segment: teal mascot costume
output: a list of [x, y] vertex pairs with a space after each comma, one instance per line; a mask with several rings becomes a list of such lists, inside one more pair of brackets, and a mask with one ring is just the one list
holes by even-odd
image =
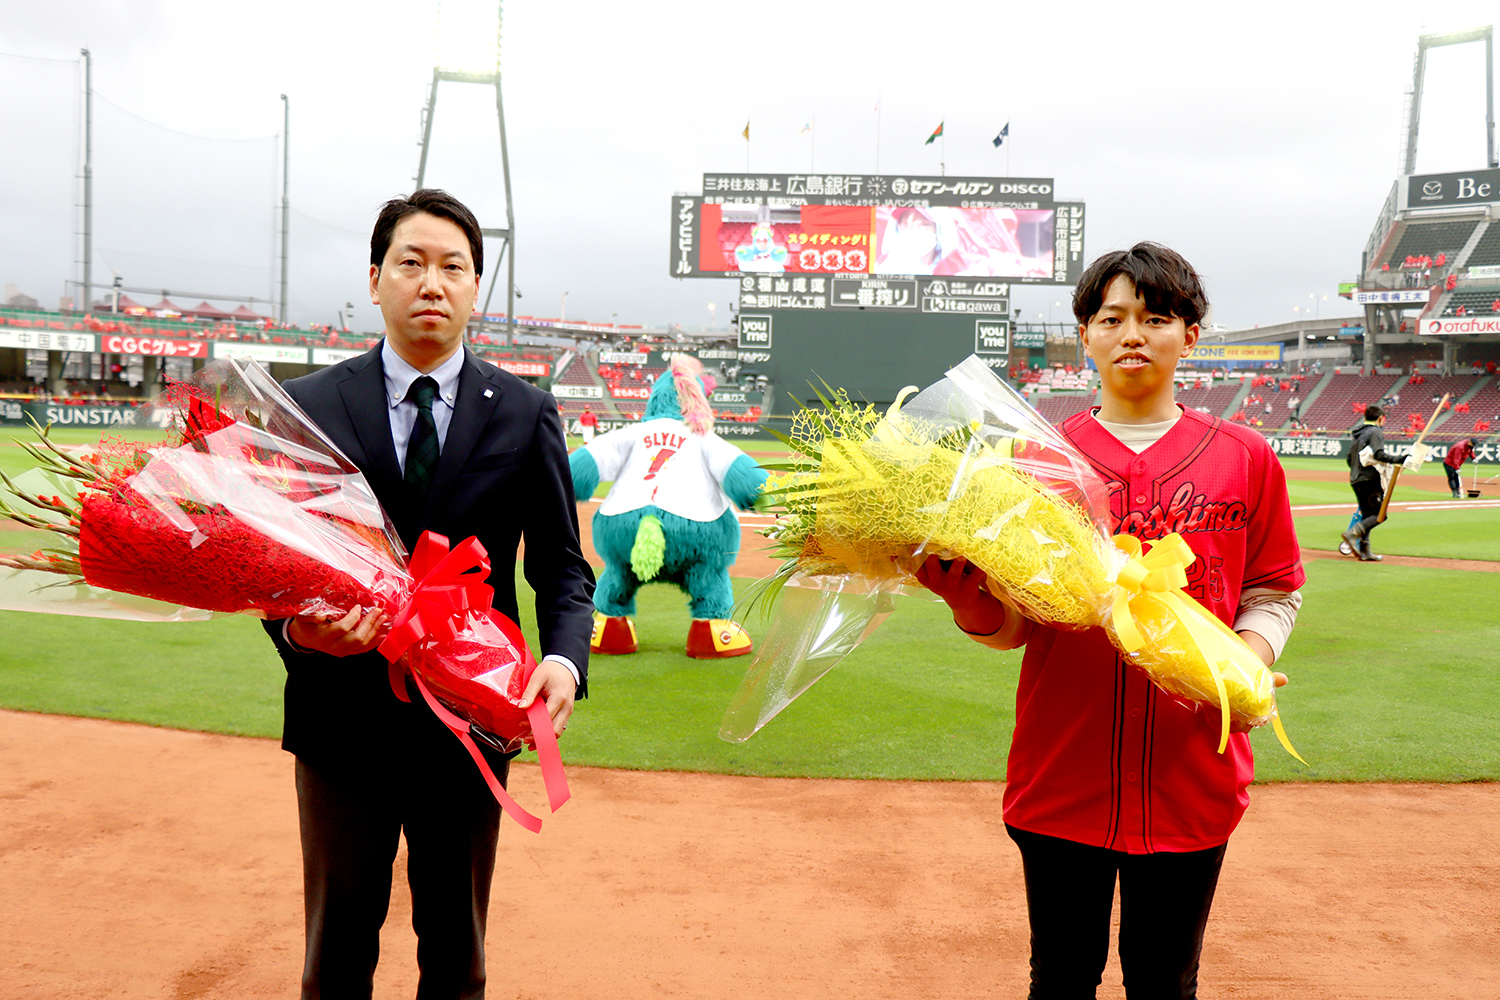
[[645, 583], [673, 583], [688, 594], [692, 619], [685, 650], [689, 657], [712, 658], [744, 655], [753, 651], [750, 636], [730, 616], [734, 601], [728, 569], [735, 562], [740, 542], [740, 526], [731, 505], [752, 510], [767, 475], [748, 455], [713, 432], [713, 416], [707, 397], [714, 385], [695, 358], [678, 354], [655, 382], [641, 423], [609, 432], [573, 452], [570, 461], [576, 497], [591, 498], [600, 480], [614, 483], [593, 519], [593, 545], [606, 564], [595, 590], [596, 613], [591, 652], [607, 654], [635, 653], [638, 644], [633, 623], [636, 591]]

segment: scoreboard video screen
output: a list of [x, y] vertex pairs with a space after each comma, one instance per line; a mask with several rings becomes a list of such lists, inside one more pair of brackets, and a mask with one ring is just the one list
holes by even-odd
[[1083, 205], [1053, 202], [1051, 180], [994, 178], [891, 178], [857, 175], [810, 178], [803, 175], [705, 175], [705, 194], [674, 196], [671, 274], [675, 276], [796, 275], [998, 278], [1017, 283], [1067, 284], [1081, 268], [1083, 251]]

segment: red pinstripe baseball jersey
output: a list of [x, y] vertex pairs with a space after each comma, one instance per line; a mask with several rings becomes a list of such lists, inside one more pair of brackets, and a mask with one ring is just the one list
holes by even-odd
[[[1129, 853], [1202, 850], [1225, 843], [1246, 809], [1254, 761], [1247, 735], [1232, 733], [1226, 753], [1218, 755], [1219, 713], [1213, 708], [1192, 709], [1158, 690], [1141, 671], [1126, 662], [1099, 629], [1076, 633], [1037, 626], [1027, 644], [1018, 686], [1016, 726], [1008, 762], [1005, 821], [1020, 829]], [[1282, 468], [1264, 440], [1255, 432], [1188, 409], [1167, 434], [1138, 455], [1100, 426], [1089, 410], [1072, 417], [1061, 428], [1107, 483], [1115, 529], [1151, 541], [1179, 531], [1198, 556], [1188, 571], [1188, 593], [1228, 625], [1232, 625], [1243, 588], [1263, 586], [1292, 592], [1304, 582]]]

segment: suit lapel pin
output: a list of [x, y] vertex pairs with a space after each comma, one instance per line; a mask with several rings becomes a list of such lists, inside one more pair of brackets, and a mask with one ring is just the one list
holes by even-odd
[[482, 395], [486, 398], [491, 398], [493, 395], [493, 390], [489, 389], [485, 389]]

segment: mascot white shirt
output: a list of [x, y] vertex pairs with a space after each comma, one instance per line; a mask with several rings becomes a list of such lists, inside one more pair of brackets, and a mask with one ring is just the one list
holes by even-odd
[[625, 513], [652, 505], [672, 514], [695, 521], [712, 521], [720, 517], [731, 504], [720, 484], [731, 466], [745, 452], [716, 435], [697, 435], [681, 420], [663, 417], [609, 432], [584, 447], [598, 467], [600, 480], [614, 482], [598, 513], [608, 516]]

